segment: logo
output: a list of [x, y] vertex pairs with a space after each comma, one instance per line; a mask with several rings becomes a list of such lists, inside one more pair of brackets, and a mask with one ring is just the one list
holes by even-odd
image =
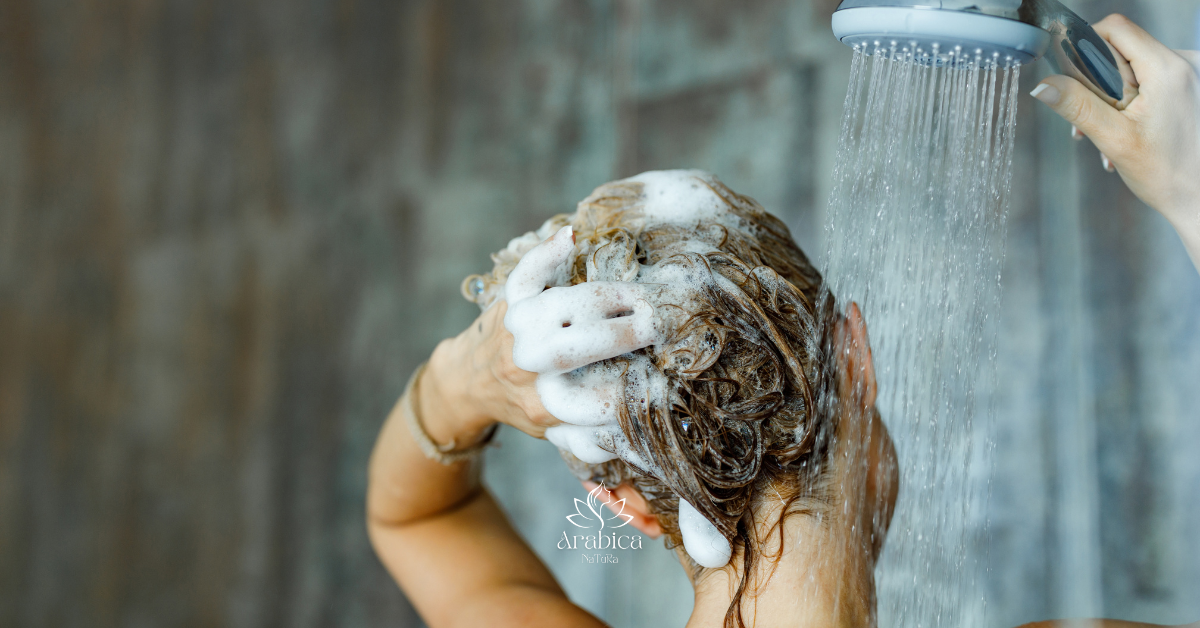
[[[640, 534], [626, 535], [614, 531], [628, 525], [633, 519], [633, 515], [624, 513], [625, 499], [613, 501], [604, 499], [612, 495], [602, 484], [589, 492], [586, 501], [575, 498], [575, 513], [566, 516], [566, 520], [579, 532], [587, 529], [591, 534], [568, 535], [564, 529], [556, 547], [561, 550], [638, 550], [642, 549], [642, 538]], [[618, 557], [611, 554], [581, 554], [584, 563], [618, 563]], [[609, 504], [609, 509], [603, 508], [605, 503]], [[610, 515], [605, 513], [611, 508]]]
[[[605, 509], [600, 504], [599, 494], [609, 494], [602, 484], [589, 492], [586, 503], [575, 497], [576, 513], [565, 517], [569, 522], [580, 528], [595, 528], [602, 531], [606, 526], [604, 513]], [[613, 529], [623, 527], [633, 520], [633, 515], [624, 514], [625, 498], [611, 503], [613, 514], [608, 517], [609, 521], [618, 519], [622, 522], [608, 527]]]

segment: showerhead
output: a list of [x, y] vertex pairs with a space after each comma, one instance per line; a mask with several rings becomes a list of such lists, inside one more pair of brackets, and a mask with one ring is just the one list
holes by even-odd
[[1126, 61], [1080, 17], [1055, 0], [843, 0], [833, 16], [833, 31], [840, 41], [870, 53], [878, 47], [883, 50], [910, 53], [934, 63], [942, 63], [954, 56], [987, 60], [994, 59], [1000, 63], [1028, 64], [1045, 55], [1058, 72], [1077, 79], [1111, 105], [1121, 110], [1138, 94], [1133, 74]]

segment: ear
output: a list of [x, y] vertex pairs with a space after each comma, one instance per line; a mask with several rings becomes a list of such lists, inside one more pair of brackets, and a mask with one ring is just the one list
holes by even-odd
[[[627, 483], [623, 483], [614, 489], [610, 490], [600, 490], [596, 496], [615, 512], [632, 516], [630, 524], [646, 535], [653, 539], [659, 538], [662, 533], [662, 529], [656, 517], [650, 511], [647, 502], [637, 490]], [[581, 481], [582, 486], [590, 492], [596, 489], [599, 485], [588, 481]], [[623, 506], [616, 505], [621, 499], [625, 500]]]
[[877, 393], [877, 386], [873, 363], [873, 357], [869, 342], [866, 324], [857, 303], [852, 302], [847, 309], [846, 317], [840, 322], [838, 335], [840, 374], [844, 391], [861, 391], [861, 401], [865, 407], [874, 406]]

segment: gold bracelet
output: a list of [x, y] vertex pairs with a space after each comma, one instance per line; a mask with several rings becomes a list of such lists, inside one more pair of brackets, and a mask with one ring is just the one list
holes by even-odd
[[455, 451], [456, 443], [453, 439], [448, 445], [438, 445], [426, 432], [419, 418], [419, 409], [414, 391], [420, 377], [424, 372], [428, 362], [424, 362], [418, 367], [408, 381], [400, 404], [411, 433], [425, 456], [442, 464], [449, 465], [477, 457], [493, 440], [498, 427], [498, 422], [489, 427], [487, 433], [481, 441], [465, 449]]

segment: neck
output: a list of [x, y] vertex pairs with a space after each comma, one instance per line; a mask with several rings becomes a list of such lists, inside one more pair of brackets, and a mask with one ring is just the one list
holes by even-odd
[[[828, 519], [834, 516], [828, 508], [821, 514], [794, 514], [788, 517], [783, 530], [783, 550], [780, 556], [780, 536], [778, 528], [772, 534], [768, 525], [760, 528], [760, 553], [742, 596], [741, 609], [745, 626], [856, 627], [873, 626], [875, 594], [871, 553], [860, 540], [849, 536], [849, 527]], [[686, 628], [723, 628], [727, 610], [740, 582], [744, 548], [738, 548], [728, 566], [722, 570], [706, 569], [694, 580], [695, 602], [693, 613]], [[767, 523], [772, 523], [779, 518], [776, 513]]]

